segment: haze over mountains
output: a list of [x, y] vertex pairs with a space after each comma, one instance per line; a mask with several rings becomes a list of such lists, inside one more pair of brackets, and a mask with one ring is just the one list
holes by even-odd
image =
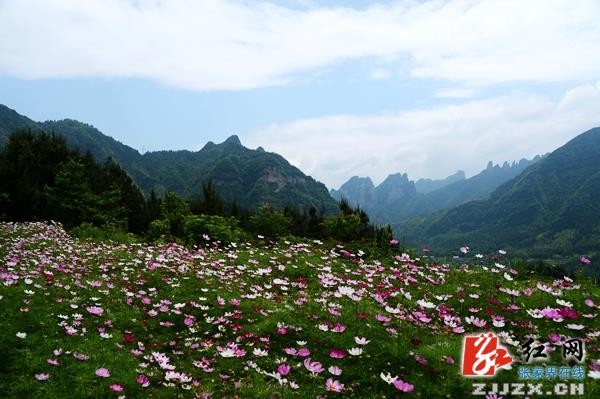
[[460, 245], [470, 245], [481, 250], [492, 250], [505, 246], [513, 248], [527, 249], [529, 254], [538, 254], [597, 253], [600, 248], [600, 128], [594, 128], [576, 137], [492, 192], [488, 199], [469, 202], [454, 208], [418, 218], [395, 226], [396, 230], [402, 231], [410, 243], [431, 245], [436, 248], [455, 248]]
[[263, 203], [269, 203], [279, 208], [290, 205], [306, 209], [313, 207], [331, 213], [336, 212], [335, 199], [345, 198], [352, 204], [362, 207], [376, 223], [390, 223], [397, 237], [408, 244], [416, 246], [427, 245], [435, 252], [441, 253], [455, 250], [463, 244], [481, 251], [494, 251], [500, 248], [509, 248], [545, 256], [549, 254], [596, 253], [600, 245], [600, 128], [590, 129], [548, 155], [497, 165], [490, 163], [478, 175], [467, 178], [461, 170], [441, 180], [422, 179], [412, 182], [405, 173], [392, 174], [376, 187], [369, 177], [352, 177], [337, 190], [327, 191], [326, 187], [287, 162], [282, 156], [259, 149], [254, 150], [244, 147], [235, 135], [220, 144], [209, 142], [199, 151], [157, 151], [143, 154], [103, 134], [92, 126], [72, 120], [36, 122], [0, 104], [0, 146], [4, 145], [9, 134], [18, 129], [45, 130], [63, 136], [71, 147], [90, 152], [101, 163], [110, 157], [121, 165], [144, 192], [156, 191], [159, 195], [167, 191], [174, 191], [185, 197], [199, 196], [202, 182], [211, 178], [224, 200], [255, 209]]
[[410, 180], [407, 174], [391, 174], [379, 185], [375, 187], [370, 178], [354, 176], [341, 186], [339, 190], [330, 190], [331, 195], [337, 199], [345, 198], [354, 206], [361, 206], [376, 222], [395, 224], [416, 216], [456, 206], [472, 200], [486, 198], [500, 185], [518, 175], [542, 157], [538, 156], [530, 160], [523, 159], [510, 164], [506, 162], [501, 166], [489, 162], [486, 168], [478, 174], [467, 179], [463, 171], [459, 171], [445, 179], [439, 180], [421, 179], [415, 182]]

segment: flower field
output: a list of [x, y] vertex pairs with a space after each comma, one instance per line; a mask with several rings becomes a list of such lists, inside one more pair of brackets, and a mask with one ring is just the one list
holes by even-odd
[[553, 279], [533, 275], [502, 256], [494, 260], [472, 258], [472, 264], [445, 265], [399, 253], [377, 260], [320, 242], [241, 243], [222, 246], [207, 239], [205, 247], [191, 249], [175, 244], [152, 246], [141, 244], [93, 243], [74, 240], [58, 225], [41, 223], [1, 223], [0, 228], [0, 353], [0, 396], [15, 398], [199, 397], [214, 398], [322, 398], [470, 397], [473, 380], [461, 376], [461, 353], [464, 334], [494, 331], [516, 360], [511, 370], [501, 370], [493, 382], [517, 381], [521, 345], [531, 337], [545, 344], [550, 355], [549, 364], [561, 364], [560, 347], [567, 338], [581, 338], [585, 343], [585, 397], [600, 398], [599, 310], [600, 290], [591, 279], [582, 277]]

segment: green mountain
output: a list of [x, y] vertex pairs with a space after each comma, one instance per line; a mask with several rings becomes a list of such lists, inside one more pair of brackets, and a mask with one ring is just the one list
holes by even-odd
[[7, 136], [19, 128], [28, 128], [34, 131], [43, 131], [52, 132], [64, 138], [69, 146], [84, 152], [90, 152], [98, 162], [104, 162], [109, 158], [120, 164], [146, 195], [153, 190], [158, 194], [173, 191], [184, 197], [200, 197], [202, 182], [211, 178], [223, 200], [230, 202], [235, 202], [241, 206], [254, 209], [265, 203], [281, 208], [288, 205], [305, 209], [312, 207], [330, 212], [336, 211], [337, 206], [324, 185], [303, 173], [278, 154], [267, 152], [260, 148], [254, 150], [244, 147], [237, 136], [232, 136], [220, 144], [209, 142], [199, 151], [158, 151], [141, 154], [136, 150], [104, 134], [92, 126], [78, 121], [68, 119], [57, 121], [35, 122], [0, 104], [0, 147], [7, 143]]
[[415, 187], [417, 192], [426, 194], [433, 191], [440, 189], [458, 181], [466, 180], [465, 172], [459, 169], [456, 173], [445, 178], [444, 179], [436, 180], [426, 178], [426, 179], [421, 178], [415, 182]]
[[501, 166], [490, 162], [483, 171], [469, 179], [465, 179], [464, 172], [460, 171], [442, 180], [421, 179], [416, 182], [411, 181], [406, 174], [399, 173], [390, 175], [379, 185], [375, 187], [370, 178], [353, 177], [341, 186], [339, 190], [330, 190], [331, 195], [337, 199], [345, 198], [352, 206], [359, 206], [365, 210], [375, 222], [383, 224], [389, 223], [394, 225], [420, 215], [428, 214], [443, 209], [448, 209], [472, 200], [487, 198], [497, 187], [521, 173], [529, 166], [540, 160], [539, 156], [531, 160], [524, 160], [510, 164], [506, 162]]
[[431, 249], [442, 250], [455, 249], [462, 245], [467, 245], [477, 251], [492, 251], [500, 248], [527, 249], [529, 254], [543, 255], [598, 251], [600, 245], [600, 128], [595, 128], [578, 136], [543, 159], [528, 168], [521, 174], [497, 188], [488, 199], [469, 202], [449, 210], [419, 218], [394, 226], [414, 244], [427, 244]]

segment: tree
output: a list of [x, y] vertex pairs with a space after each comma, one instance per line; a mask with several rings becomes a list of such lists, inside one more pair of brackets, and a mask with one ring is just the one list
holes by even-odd
[[100, 203], [100, 199], [92, 193], [86, 174], [85, 166], [78, 160], [72, 158], [64, 162], [56, 176], [55, 181], [52, 185], [46, 187], [45, 192], [54, 217], [62, 222], [67, 228], [71, 228], [85, 222], [91, 222], [97, 212], [96, 208]]
[[254, 232], [267, 238], [271, 239], [275, 239], [289, 234], [291, 222], [289, 218], [284, 215], [283, 212], [276, 210], [270, 205], [262, 205], [255, 214], [250, 217], [250, 223]]

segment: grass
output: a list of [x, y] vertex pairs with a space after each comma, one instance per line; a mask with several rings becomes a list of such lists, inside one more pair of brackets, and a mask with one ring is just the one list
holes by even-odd
[[[473, 380], [460, 376], [462, 336], [490, 329], [500, 335], [515, 360], [512, 370], [501, 370], [491, 382], [519, 382], [516, 369], [521, 361], [518, 344], [532, 334], [545, 343], [550, 333], [586, 340], [585, 398], [600, 397], [600, 385], [591, 371], [598, 366], [598, 351], [600, 290], [591, 279], [579, 274], [572, 283], [568, 278], [554, 279], [536, 275], [523, 265], [509, 266], [481, 260], [468, 264], [438, 265], [422, 259], [390, 255], [377, 260], [342, 251], [341, 247], [312, 242], [268, 244], [260, 241], [227, 246], [209, 243], [203, 248], [187, 248], [174, 244], [158, 246], [72, 239], [58, 225], [38, 223], [16, 224], [0, 223], [0, 277], [0, 349], [4, 359], [0, 364], [0, 391], [5, 398], [201, 397], [256, 398], [300, 398], [331, 397], [380, 398], [399, 397], [454, 398], [471, 396]], [[531, 316], [547, 307], [558, 310], [573, 309], [561, 320]], [[382, 372], [414, 386], [405, 393], [382, 379]], [[546, 364], [565, 365], [558, 345]], [[322, 364], [323, 372], [311, 373], [304, 364], [305, 359]], [[282, 363], [290, 366], [289, 375], [275, 374]], [[111, 377], [97, 377], [96, 369], [107, 368]], [[482, 328], [468, 322], [470, 316], [486, 323]], [[327, 371], [332, 365], [341, 369], [341, 376]], [[331, 358], [332, 348], [343, 354], [343, 358]], [[102, 309], [101, 316], [90, 312], [92, 305]], [[356, 336], [368, 339], [366, 346], [356, 342]], [[327, 391], [328, 378], [334, 388], [342, 392]], [[48, 380], [37, 381], [38, 374], [48, 374]], [[494, 327], [493, 317], [504, 322]], [[545, 382], [548, 388], [560, 380]]]

